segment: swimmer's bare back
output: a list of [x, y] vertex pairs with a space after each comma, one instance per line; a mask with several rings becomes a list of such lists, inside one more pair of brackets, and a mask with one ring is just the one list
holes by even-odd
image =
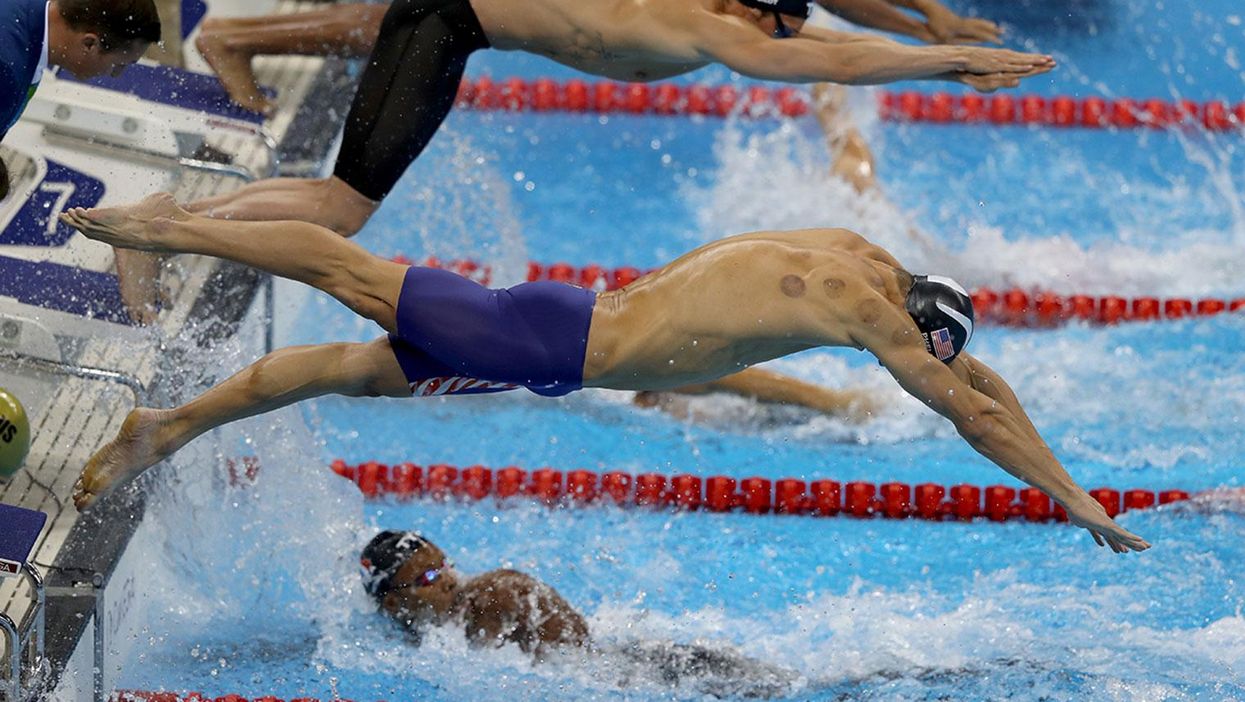
[[581, 615], [553, 588], [521, 572], [503, 569], [486, 572], [468, 581], [457, 595], [456, 606], [464, 623], [468, 640], [474, 644], [499, 646], [509, 643], [518, 644], [523, 651], [541, 658], [552, 648], [584, 645], [589, 639], [587, 624]]
[[697, 249], [622, 290], [599, 294], [592, 319], [583, 385], [636, 390], [662, 390], [709, 381], [741, 371], [754, 364], [818, 346], [860, 347], [853, 334], [859, 326], [871, 323], [887, 295], [903, 298], [896, 275], [908, 275], [890, 254], [856, 234], [844, 229], [812, 229], [780, 232], [759, 232], [727, 238]]

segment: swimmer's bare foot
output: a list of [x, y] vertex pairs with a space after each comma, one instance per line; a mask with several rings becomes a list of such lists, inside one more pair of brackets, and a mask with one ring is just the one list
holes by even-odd
[[269, 116], [275, 111], [276, 107], [262, 92], [251, 65], [253, 54], [238, 49], [232, 46], [228, 36], [229, 30], [222, 24], [218, 24], [208, 20], [204, 25], [195, 43], [201, 54], [211, 67], [232, 99], [243, 108]]
[[159, 278], [163, 257], [157, 254], [115, 247], [114, 252], [121, 297], [128, 313], [135, 323], [144, 326], [154, 323], [164, 302]]
[[863, 193], [874, 188], [876, 184], [874, 173], [874, 160], [871, 151], [861, 135], [855, 128], [850, 128], [840, 143], [841, 149], [832, 167], [832, 173], [851, 184], [858, 193]]
[[169, 252], [168, 248], [163, 245], [158, 234], [162, 222], [188, 220], [192, 216], [180, 208], [168, 193], [153, 194], [136, 204], [111, 208], [72, 208], [61, 214], [61, 221], [77, 229], [89, 238], [123, 248], [157, 252]]
[[90, 506], [102, 497], [118, 487], [133, 480], [144, 471], [164, 458], [174, 449], [168, 438], [172, 424], [170, 411], [144, 408], [138, 408], [130, 412], [117, 436], [93, 455], [76, 483], [73, 498], [76, 507], [81, 510]]

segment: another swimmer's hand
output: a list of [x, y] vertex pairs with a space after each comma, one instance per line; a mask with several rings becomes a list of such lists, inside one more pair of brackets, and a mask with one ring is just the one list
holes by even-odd
[[1103, 506], [1087, 494], [1075, 496], [1068, 504], [1063, 505], [1071, 523], [1088, 530], [1099, 547], [1109, 545], [1115, 553], [1126, 553], [1130, 551], [1143, 551], [1150, 548], [1150, 544], [1140, 537], [1122, 528], [1108, 516]]
[[978, 43], [1001, 44], [1002, 29], [995, 23], [987, 20], [973, 18], [964, 18], [945, 8], [931, 9], [927, 13], [927, 20], [925, 26], [933, 43], [955, 44]]

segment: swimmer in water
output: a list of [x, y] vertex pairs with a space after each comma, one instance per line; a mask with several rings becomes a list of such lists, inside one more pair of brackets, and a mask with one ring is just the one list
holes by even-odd
[[385, 613], [406, 630], [417, 645], [430, 627], [460, 626], [472, 647], [499, 647], [512, 643], [539, 661], [561, 650], [581, 649], [608, 657], [626, 672], [672, 685], [690, 685], [702, 693], [717, 696], [771, 697], [789, 693], [799, 675], [745, 657], [728, 649], [661, 642], [635, 642], [620, 646], [605, 646], [592, 641], [586, 619], [552, 587], [524, 573], [509, 569], [494, 570], [469, 578], [456, 571], [441, 549], [415, 532], [383, 531], [375, 536], [359, 555], [365, 590]]
[[[395, 0], [379, 23], [378, 36], [348, 114], [333, 175], [325, 179], [279, 178], [258, 181], [231, 193], [189, 204], [191, 212], [231, 220], [301, 220], [316, 223], [349, 237], [361, 229], [437, 131], [453, 105], [468, 56], [480, 49], [520, 50], [538, 54], [593, 75], [628, 81], [657, 81], [719, 63], [750, 77], [792, 83], [834, 82], [866, 85], [909, 79], [938, 79], [964, 84], [983, 91], [1017, 86], [1020, 80], [1049, 71], [1056, 65], [1050, 56], [999, 49], [959, 46], [909, 46], [878, 37], [803, 26], [812, 0], [617, 0], [610, 2], [575, 0]], [[142, 284], [123, 288], [123, 301], [137, 321], [151, 321], [157, 293], [159, 258], [131, 254], [120, 260], [119, 276]]]
[[1149, 548], [1148, 542], [1117, 525], [1098, 502], [1073, 481], [1038, 433], [1004, 379], [964, 350], [975, 328], [971, 300], [963, 288], [946, 277], [912, 275], [889, 253], [846, 229], [814, 229], [743, 234], [704, 245], [619, 290], [599, 293], [563, 283], [537, 282], [494, 291], [448, 271], [399, 264], [374, 255], [325, 228], [302, 222], [230, 222], [192, 215], [163, 193], [128, 207], [67, 211], [61, 220], [92, 238], [112, 245], [162, 253], [194, 253], [228, 259], [319, 288], [390, 333], [372, 342], [292, 347], [271, 353], [187, 404], [171, 410], [137, 409], [128, 416], [119, 435], [91, 458], [77, 485], [74, 503], [83, 508], [214, 427], [324, 394], [403, 397], [496, 392], [524, 387], [540, 395], [559, 396], [586, 387], [640, 391], [672, 389], [724, 377], [764, 361], [818, 347], [850, 347], [871, 352], [907, 392], [949, 420], [972, 447], [1013, 476], [1043, 491], [1066, 510], [1071, 522], [1089, 530], [1097, 542], [1121, 553]]

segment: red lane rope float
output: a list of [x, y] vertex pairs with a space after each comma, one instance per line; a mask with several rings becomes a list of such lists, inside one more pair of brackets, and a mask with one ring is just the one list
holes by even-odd
[[488, 76], [460, 81], [455, 106], [485, 111], [606, 113], [726, 117], [732, 115], [755, 118], [798, 117], [809, 113], [808, 96], [792, 86], [773, 89], [760, 84], [741, 88], [728, 84], [719, 85], [660, 83], [628, 83], [612, 81], [589, 82], [578, 79], [560, 81], [544, 78], [532, 81], [516, 78], [494, 80]]
[[893, 121], [937, 123], [976, 123], [1002, 125], [1041, 125], [1058, 127], [1119, 128], [1123, 129], [1142, 128], [1162, 129], [1199, 126], [1211, 131], [1245, 130], [1245, 101], [1232, 106], [1221, 100], [1208, 101], [1118, 98], [1055, 96], [996, 94], [987, 97], [977, 94], [954, 95], [943, 92], [928, 94], [916, 91], [894, 92], [883, 91], [879, 98], [879, 114], [883, 119]]
[[[1112, 324], [1128, 321], [1150, 321], [1212, 316], [1220, 313], [1245, 311], [1245, 297], [1232, 299], [1207, 298], [1203, 299], [1175, 298], [1069, 295], [1015, 288], [1003, 290], [981, 287], [971, 292], [977, 321], [1013, 327], [1049, 327], [1075, 320], [1098, 324]], [[548, 264], [529, 262], [526, 280], [530, 282], [545, 280], [575, 284], [594, 290], [613, 290], [626, 286], [647, 272], [628, 266], [610, 269], [593, 263], [579, 268], [563, 262]], [[430, 256], [421, 265], [451, 270], [486, 285], [491, 284], [492, 268], [469, 260], [442, 261]], [[403, 255], [392, 260], [408, 265], [414, 263]]]
[[[529, 498], [554, 506], [604, 504], [728, 512], [738, 509], [751, 514], [873, 517], [971, 520], [980, 516], [998, 522], [1022, 518], [1030, 522], [1067, 521], [1066, 512], [1038, 489], [996, 485], [981, 487], [964, 484], [946, 487], [928, 482], [914, 486], [893, 481], [880, 485], [858, 481], [844, 483], [826, 479], [810, 481], [753, 477], [740, 480], [725, 476], [665, 475], [653, 473], [634, 475], [616, 471], [600, 474], [582, 469], [564, 473], [547, 467], [529, 472], [514, 466], [493, 470], [479, 464], [463, 468], [441, 463], [423, 467], [408, 462], [390, 466], [373, 461], [352, 466], [339, 459], [330, 466], [335, 473], [355, 483], [367, 498], [395, 497], [402, 500], [420, 497], [467, 500]], [[1181, 490], [1152, 491], [1099, 488], [1089, 492], [1113, 517], [1121, 513], [1189, 499], [1189, 494]]]
[[[489, 76], [461, 80], [456, 98], [457, 107], [488, 111], [646, 114], [676, 116], [738, 116], [752, 118], [801, 117], [810, 111], [809, 95], [793, 87], [772, 88], [762, 85], [749, 86], [601, 81], [506, 78], [495, 80]], [[1198, 125], [1210, 131], [1245, 130], [1245, 101], [1233, 105], [1221, 100], [1208, 101], [1088, 97], [997, 94], [993, 95], [881, 91], [879, 98], [880, 117], [887, 120], [909, 122], [1011, 124], [1098, 128], [1169, 128]]]
[[[228, 694], [216, 697], [207, 696], [199, 692], [190, 692], [180, 693], [161, 691], [122, 690], [117, 691], [109, 698], [111, 702], [286, 702], [283, 698], [268, 695], [254, 698], [248, 698], [235, 694]], [[315, 698], [300, 697], [291, 699], [287, 702], [321, 702]], [[333, 702], [352, 702], [346, 699], [334, 698]]]

